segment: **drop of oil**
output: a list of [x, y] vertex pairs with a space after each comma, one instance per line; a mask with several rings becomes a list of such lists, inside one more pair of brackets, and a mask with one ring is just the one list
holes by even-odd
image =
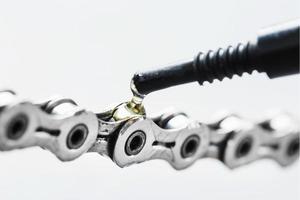
[[146, 95], [144, 95], [138, 92], [133, 81], [132, 80], [130, 86], [133, 96], [130, 102], [128, 102], [127, 106], [131, 109], [136, 113], [138, 114], [145, 115], [145, 110], [143, 104], [143, 99], [144, 99]]

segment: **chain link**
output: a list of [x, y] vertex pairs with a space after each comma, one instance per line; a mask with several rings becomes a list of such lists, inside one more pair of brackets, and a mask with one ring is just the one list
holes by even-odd
[[7, 151], [35, 146], [39, 146], [52, 152], [62, 161], [68, 161], [73, 160], [87, 152], [96, 152], [113, 160], [118, 166], [123, 167], [154, 159], [163, 159], [176, 169], [185, 169], [198, 160], [204, 158], [213, 158], [219, 160], [230, 168], [235, 168], [263, 158], [269, 158], [274, 160], [282, 166], [290, 165], [299, 158], [299, 123], [291, 116], [285, 113], [280, 113], [259, 122], [252, 122], [230, 113], [219, 116], [211, 122], [205, 124], [190, 119], [186, 114], [172, 111], [167, 111], [154, 117], [150, 117], [134, 113], [125, 103], [99, 113], [90, 112], [78, 106], [73, 100], [64, 98], [54, 98], [40, 103], [36, 103], [21, 99], [13, 92], [8, 90], [2, 90], [0, 94], [0, 150]]
[[34, 146], [39, 146], [52, 152], [62, 161], [68, 161], [73, 160], [87, 151], [92, 146], [96, 139], [98, 128], [98, 122], [97, 118], [94, 114], [83, 109], [77, 106], [76, 103], [69, 99], [54, 99], [41, 103], [35, 104], [25, 100], [21, 100], [13, 93], [9, 91], [4, 91], [0, 93], [1, 104], [0, 125], [0, 149], [4, 151], [29, 147]]

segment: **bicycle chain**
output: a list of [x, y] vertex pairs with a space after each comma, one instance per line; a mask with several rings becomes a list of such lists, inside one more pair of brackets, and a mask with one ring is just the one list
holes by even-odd
[[150, 117], [134, 112], [127, 102], [99, 113], [90, 112], [78, 106], [73, 100], [64, 98], [55, 98], [39, 103], [21, 99], [9, 90], [2, 90], [0, 94], [0, 151], [7, 151], [35, 146], [39, 146], [50, 151], [63, 161], [73, 160], [88, 152], [96, 152], [113, 160], [118, 166], [123, 167], [154, 159], [166, 160], [175, 169], [185, 169], [198, 160], [204, 158], [214, 158], [221, 161], [230, 168], [235, 168], [263, 158], [270, 158], [276, 161], [282, 166], [290, 165], [299, 158], [299, 123], [291, 116], [285, 113], [281, 113], [262, 121], [255, 123], [233, 114], [226, 114], [221, 116], [209, 123], [201, 123], [190, 119], [186, 114], [172, 111], [167, 111], [154, 117]]

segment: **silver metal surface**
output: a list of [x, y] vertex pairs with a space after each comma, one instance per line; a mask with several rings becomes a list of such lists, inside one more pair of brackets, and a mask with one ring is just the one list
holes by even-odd
[[165, 160], [174, 168], [178, 170], [184, 169], [192, 165], [195, 161], [210, 157], [220, 161], [230, 168], [235, 168], [263, 158], [273, 159], [282, 166], [287, 166], [295, 162], [299, 156], [299, 122], [286, 113], [278, 113], [262, 121], [252, 122], [230, 113], [221, 115], [213, 121], [205, 124], [192, 120], [184, 113], [171, 111], [165, 111], [155, 117], [150, 118], [143, 112], [139, 113], [132, 109], [137, 109], [128, 103], [123, 103], [99, 113], [90, 112], [78, 106], [73, 100], [65, 98], [54, 98], [38, 104], [18, 98], [13, 91], [6, 90], [0, 92], [0, 151], [7, 151], [35, 146], [39, 146], [50, 151], [63, 161], [73, 160], [87, 152], [95, 152], [108, 157], [119, 166], [123, 167], [155, 159]]
[[[33, 146], [39, 146], [48, 150], [55, 154], [60, 160], [65, 161], [73, 160], [89, 150], [89, 149], [95, 142], [98, 132], [98, 121], [96, 115], [90, 112], [84, 110], [75, 105], [63, 105], [68, 103], [60, 104], [58, 107], [53, 109], [51, 113], [45, 112], [42, 108], [27, 101], [21, 101], [16, 97], [6, 105], [1, 107], [0, 120], [0, 149], [3, 151], [25, 148]], [[87, 130], [83, 143], [75, 149], [68, 147], [67, 142], [68, 135], [74, 131], [74, 128], [80, 124], [84, 124]], [[22, 136], [15, 139], [10, 139], [7, 135], [11, 129], [8, 128], [15, 118], [18, 118], [19, 115], [24, 116], [28, 119], [28, 123], [23, 125], [24, 127], [17, 127], [12, 130], [24, 129]], [[20, 126], [18, 123], [14, 123]]]

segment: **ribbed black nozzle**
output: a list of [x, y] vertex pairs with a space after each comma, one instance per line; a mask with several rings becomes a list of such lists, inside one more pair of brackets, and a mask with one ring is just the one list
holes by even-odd
[[216, 51], [209, 51], [205, 53], [200, 52], [196, 57], [194, 61], [193, 66], [197, 74], [197, 80], [201, 86], [205, 81], [212, 83], [216, 79], [222, 81], [225, 77], [232, 78], [234, 74], [240, 76], [244, 73], [250, 73], [255, 69], [253, 61], [254, 54], [253, 53], [253, 48], [250, 42], [245, 45], [240, 43], [235, 46], [228, 46], [226, 49], [220, 48]]
[[161, 68], [134, 74], [133, 81], [138, 92], [142, 94], [147, 94], [154, 91], [166, 88], [173, 86], [191, 82], [198, 81], [201, 86], [205, 81], [212, 83], [214, 79], [222, 80], [226, 77], [231, 78], [234, 74], [241, 75], [245, 72], [251, 73], [254, 70], [253, 65], [250, 64], [250, 60], [249, 55], [250, 55], [251, 47], [250, 43], [245, 44], [247, 45], [239, 44], [235, 46], [230, 46], [224, 49], [220, 48], [216, 51], [211, 51], [211, 50], [206, 53], [201, 52], [192, 60], [187, 61]]
[[220, 48], [215, 51], [209, 51], [205, 53], [201, 52], [192, 60], [153, 70], [137, 73], [133, 76], [133, 82], [138, 93], [145, 95], [154, 91], [181, 84], [197, 81], [202, 85], [206, 81], [211, 83], [216, 79], [221, 81], [226, 77], [231, 79], [233, 75], [237, 75], [241, 76], [243, 73], [247, 73], [251, 74], [255, 69], [259, 72], [265, 72], [270, 78], [274, 78], [287, 75], [299, 73], [299, 20], [264, 30], [261, 32], [255, 41], [242, 44], [240, 43], [235, 46], [229, 46], [226, 48]]

